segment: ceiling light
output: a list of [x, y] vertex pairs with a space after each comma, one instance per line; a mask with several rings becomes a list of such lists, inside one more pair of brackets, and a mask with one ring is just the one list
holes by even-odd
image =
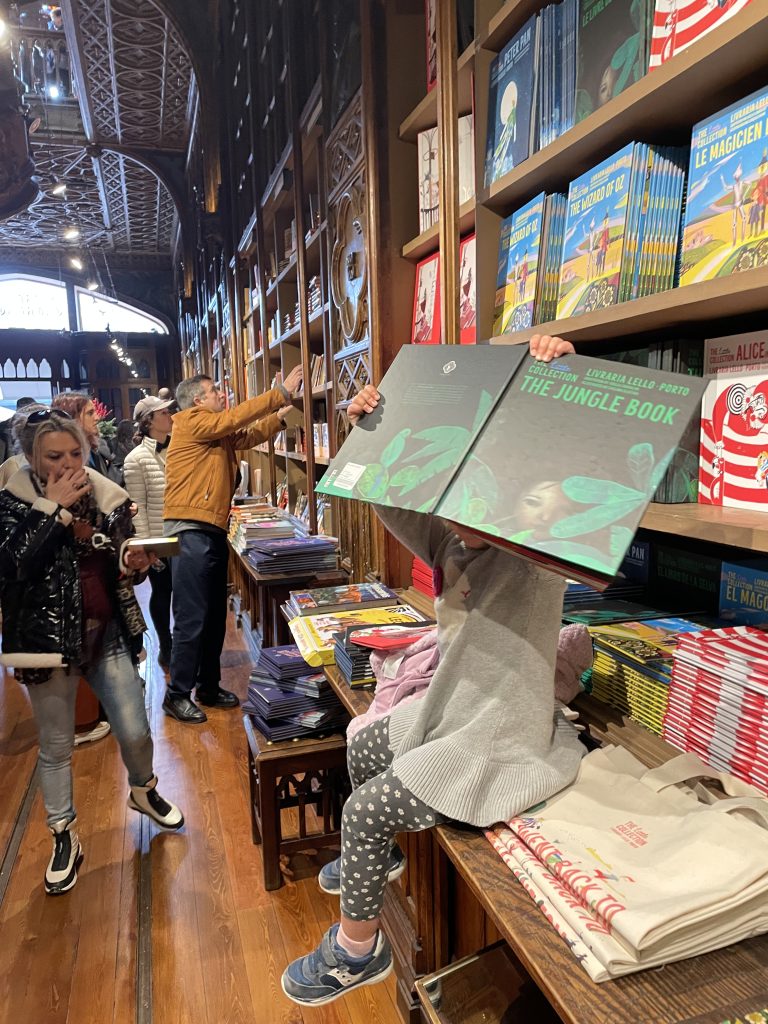
[[80, 229], [73, 225], [66, 228], [63, 233], [64, 240], [72, 240], [77, 239], [80, 235]]
[[60, 91], [58, 85], [51, 85], [48, 89], [48, 94], [50, 99], [58, 99], [60, 95]]
[[70, 257], [70, 265], [75, 269], [79, 271], [83, 269], [83, 263], [81, 259], [77, 257]]
[[53, 186], [51, 189], [51, 194], [57, 196], [62, 196], [66, 194], [67, 188], [67, 184], [56, 176], [54, 174], [53, 179]]
[[6, 34], [7, 28], [6, 22], [0, 18], [0, 39], [4, 38]]
[[87, 290], [91, 292], [97, 291], [98, 287], [98, 283], [93, 280], [89, 280], [86, 285]]

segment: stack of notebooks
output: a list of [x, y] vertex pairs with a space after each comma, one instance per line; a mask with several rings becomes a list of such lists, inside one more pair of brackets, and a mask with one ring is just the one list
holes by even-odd
[[308, 573], [314, 573], [332, 570], [337, 567], [337, 554], [338, 542], [335, 538], [316, 536], [296, 536], [269, 540], [254, 540], [247, 551], [247, 558], [254, 569], [264, 575], [274, 575]]
[[352, 687], [371, 684], [376, 681], [370, 660], [370, 649], [353, 643], [351, 639], [355, 632], [366, 627], [354, 626], [336, 634], [336, 638], [333, 654], [338, 670], [347, 683]]
[[668, 701], [674, 651], [682, 634], [696, 632], [702, 629], [700, 625], [688, 619], [669, 617], [596, 626], [590, 628], [594, 650], [594, 659], [591, 678], [591, 690], [594, 697], [628, 715], [657, 735], [661, 735]]
[[663, 724], [663, 737], [678, 748], [698, 754], [709, 766], [731, 773], [768, 794], [768, 634], [749, 626], [712, 629], [682, 637], [675, 651], [667, 712]]
[[426, 619], [422, 624], [407, 623], [367, 626], [350, 626], [342, 633], [337, 633], [334, 654], [336, 664], [341, 674], [350, 686], [359, 686], [376, 682], [376, 677], [371, 665], [370, 654], [372, 650], [395, 653], [407, 647], [434, 629], [434, 622]]
[[361, 606], [349, 611], [302, 616], [298, 616], [290, 620], [289, 625], [295, 641], [305, 660], [314, 668], [333, 663], [336, 644], [336, 635], [353, 626], [365, 626], [399, 624], [408, 624], [425, 621], [425, 616], [409, 605], [405, 604], [394, 604], [381, 607], [369, 608]]
[[314, 673], [304, 661], [295, 645], [286, 646], [263, 649], [261, 657], [249, 680], [248, 696], [242, 710], [252, 715], [257, 729], [271, 742], [300, 738], [341, 728], [346, 724], [346, 711], [333, 693], [323, 674]]
[[257, 541], [291, 537], [295, 536], [296, 529], [293, 523], [286, 518], [277, 514], [278, 510], [273, 509], [273, 515], [269, 518], [243, 518], [236, 525], [234, 530], [230, 529], [230, 538], [233, 549], [238, 553], [244, 553]]

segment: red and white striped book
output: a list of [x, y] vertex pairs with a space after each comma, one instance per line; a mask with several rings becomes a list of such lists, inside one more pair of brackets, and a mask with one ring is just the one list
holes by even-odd
[[649, 68], [659, 67], [673, 56], [747, 6], [750, 0], [656, 0], [652, 33]]

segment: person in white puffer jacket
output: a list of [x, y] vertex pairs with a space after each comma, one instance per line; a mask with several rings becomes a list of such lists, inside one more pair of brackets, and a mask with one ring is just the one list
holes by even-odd
[[[150, 396], [140, 399], [135, 408], [133, 417], [137, 424], [139, 444], [126, 455], [123, 467], [126, 489], [138, 509], [134, 522], [137, 537], [162, 537], [166, 453], [172, 429], [172, 416], [170, 411], [173, 401]], [[171, 571], [168, 559], [161, 559], [149, 574], [152, 591], [149, 606], [150, 615], [159, 639], [159, 665], [166, 670], [170, 666], [171, 644], [170, 615], [172, 590]]]

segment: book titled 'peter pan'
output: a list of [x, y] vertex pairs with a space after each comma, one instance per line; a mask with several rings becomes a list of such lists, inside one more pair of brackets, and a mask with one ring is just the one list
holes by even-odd
[[697, 411], [705, 385], [701, 379], [580, 356], [568, 356], [547, 364], [532, 360], [521, 346], [481, 346], [474, 348], [404, 346], [379, 385], [380, 404], [353, 429], [316, 489], [321, 493], [441, 516], [482, 533], [489, 540], [565, 576], [581, 579], [601, 588], [615, 575], [692, 415]]

